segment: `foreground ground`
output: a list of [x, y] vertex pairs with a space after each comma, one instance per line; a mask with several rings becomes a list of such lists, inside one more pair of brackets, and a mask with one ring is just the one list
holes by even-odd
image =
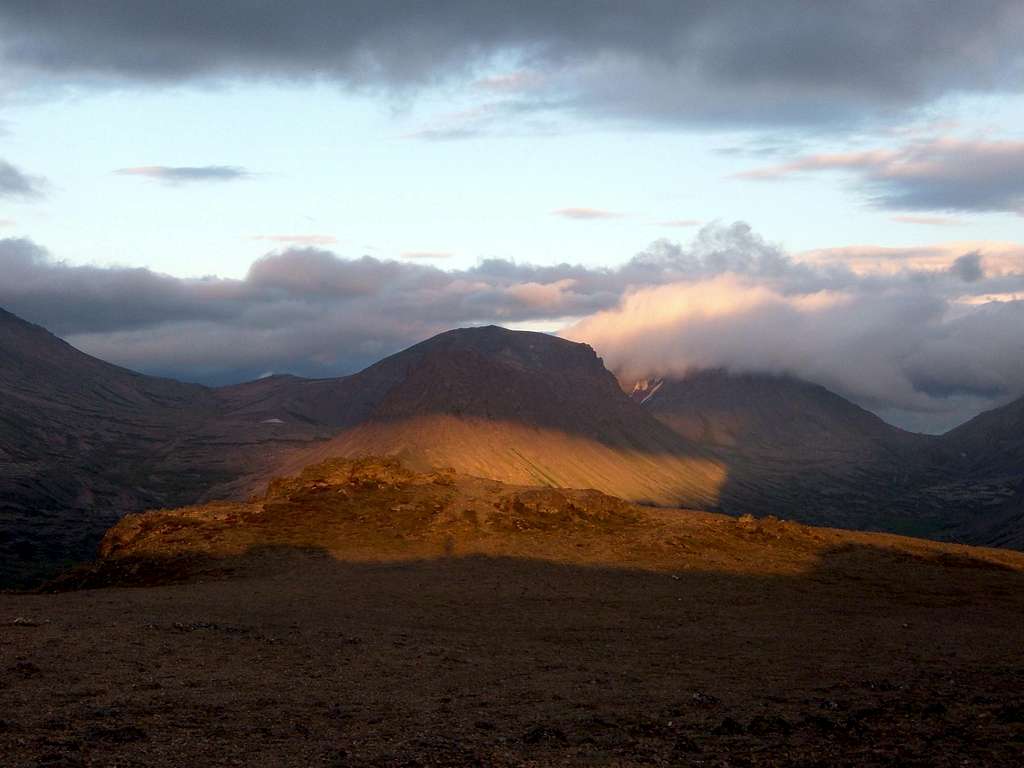
[[597, 494], [517, 489], [450, 475], [413, 475], [390, 463], [329, 466], [273, 488], [265, 500], [129, 518], [107, 537], [103, 562], [64, 581], [58, 594], [0, 595], [0, 765], [98, 765], [391, 766], [536, 765], [867, 766], [1013, 766], [1024, 762], [1024, 557], [1017, 554], [810, 528], [774, 521], [638, 509]]

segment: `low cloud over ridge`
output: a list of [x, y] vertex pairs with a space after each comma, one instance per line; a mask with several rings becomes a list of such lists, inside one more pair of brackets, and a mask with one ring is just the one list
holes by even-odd
[[614, 270], [573, 265], [536, 266], [489, 259], [469, 269], [444, 270], [428, 264], [363, 257], [350, 260], [316, 247], [275, 251], [254, 262], [244, 279], [181, 279], [142, 269], [71, 266], [55, 260], [31, 240], [0, 239], [0, 306], [48, 327], [91, 354], [143, 371], [217, 383], [243, 380], [270, 371], [322, 376], [348, 373], [444, 329], [477, 323], [568, 325], [565, 336], [592, 344], [623, 377], [680, 374], [695, 366], [792, 373], [821, 383], [902, 424], [934, 430], [948, 427], [982, 409], [1024, 393], [1024, 300], [1024, 247], [1004, 244], [898, 249], [862, 247], [791, 256], [739, 224], [706, 226], [687, 247], [662, 239]]

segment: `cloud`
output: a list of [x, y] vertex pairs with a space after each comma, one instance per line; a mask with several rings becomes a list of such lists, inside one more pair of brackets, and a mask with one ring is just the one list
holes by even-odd
[[658, 226], [676, 228], [688, 228], [702, 225], [703, 221], [696, 219], [674, 219], [657, 222]]
[[276, 234], [272, 235], [261, 235], [253, 236], [249, 239], [260, 241], [266, 241], [285, 244], [306, 245], [332, 245], [338, 243], [337, 238], [331, 235], [315, 234], [298, 235]]
[[1024, 272], [1024, 245], [1019, 243], [991, 241], [953, 241], [929, 246], [907, 247], [853, 246], [814, 250], [798, 254], [798, 261], [815, 267], [828, 269], [843, 268], [861, 276], [882, 275], [894, 275], [910, 270], [925, 273], [947, 271], [957, 258], [966, 253], [981, 253], [987, 272], [993, 275], [1010, 275]]
[[42, 197], [46, 183], [43, 179], [27, 175], [16, 167], [0, 159], [0, 198], [32, 199]]
[[[640, 4], [543, 2], [485, 3], [457, 0], [420, 9], [400, 0], [379, 2], [308, 0], [300, 11], [281, 3], [139, 0], [128, 5], [118, 0], [69, 3], [58, 0], [16, 0], [0, 5], [0, 69], [23, 81], [120, 85], [127, 81], [162, 85], [203, 80], [328, 80], [355, 88], [407, 91], [453, 80], [478, 84], [477, 90], [524, 92], [538, 102], [560, 101], [569, 110], [604, 118], [696, 124], [846, 126], [932, 103], [946, 95], [1019, 90], [1022, 60], [1019, 43], [1024, 26], [1024, 12], [1017, 0], [912, 0], [889, 4], [866, 0], [835, 4], [780, 0], [769, 7], [744, 0], [653, 0]], [[522, 73], [544, 73], [536, 83]]]
[[896, 150], [878, 150], [851, 153], [809, 155], [786, 163], [741, 173], [738, 177], [756, 180], [777, 180], [804, 173], [827, 171], [843, 171], [851, 173], [860, 180], [874, 205], [885, 209], [990, 212], [1009, 212], [1024, 216], [1024, 141], [971, 141], [946, 138], [912, 144]]
[[982, 279], [985, 275], [981, 254], [977, 252], [972, 252], [963, 255], [955, 259], [949, 270], [951, 274], [964, 282], [973, 283]]
[[963, 243], [896, 249], [862, 246], [790, 255], [740, 224], [704, 226], [687, 246], [661, 239], [614, 269], [565, 264], [538, 266], [491, 258], [467, 269], [442, 269], [425, 262], [343, 257], [317, 247], [295, 247], [269, 253], [253, 263], [243, 279], [183, 279], [136, 268], [76, 266], [61, 262], [27, 239], [0, 239], [0, 306], [57, 332], [88, 353], [146, 372], [214, 383], [235, 382], [273, 371], [323, 377], [348, 373], [445, 329], [481, 323], [552, 328], [568, 325], [567, 336], [592, 343], [611, 367], [629, 378], [683, 372], [691, 366], [724, 366], [740, 370], [786, 371], [823, 384], [902, 424], [937, 429], [953, 425], [983, 408], [1024, 393], [1024, 245], [1004, 243]]
[[965, 222], [961, 219], [952, 217], [921, 215], [899, 215], [890, 217], [892, 221], [909, 224], [929, 226], [939, 226], [943, 227], [956, 226], [962, 226]]
[[449, 252], [433, 251], [411, 251], [401, 253], [401, 258], [406, 259], [412, 259], [416, 260], [421, 259], [444, 259], [451, 258], [454, 254]]
[[115, 173], [120, 175], [137, 176], [158, 180], [171, 185], [198, 182], [217, 182], [241, 180], [251, 178], [252, 174], [244, 168], [233, 166], [211, 165], [210, 166], [188, 167], [153, 166], [142, 166], [118, 169]]
[[567, 208], [563, 208], [552, 211], [552, 215], [574, 220], [588, 221], [601, 220], [609, 220], [623, 218], [623, 214], [605, 210], [585, 207], [571, 207]]
[[0, 227], [8, 227], [15, 226], [16, 224], [15, 220], [5, 219], [0, 219]]

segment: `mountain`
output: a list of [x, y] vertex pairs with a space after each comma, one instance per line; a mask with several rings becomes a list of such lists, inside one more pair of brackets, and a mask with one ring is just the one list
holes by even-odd
[[674, 506], [715, 507], [723, 478], [721, 466], [693, 444], [673, 432], [627, 397], [591, 347], [541, 333], [517, 332], [491, 326], [446, 332], [386, 359], [348, 380], [361, 418], [330, 441], [297, 453], [285, 469], [291, 471], [330, 456], [352, 457], [369, 455], [398, 456], [416, 468], [446, 466], [461, 472], [511, 483], [597, 489], [635, 501]]
[[270, 470], [286, 447], [333, 433], [329, 427], [297, 419], [266, 424], [241, 407], [241, 395], [139, 374], [90, 357], [41, 328], [0, 309], [0, 584], [47, 574], [60, 565], [90, 557], [102, 533], [125, 512], [195, 502], [245, 476]]
[[0, 583], [24, 582], [91, 555], [104, 530], [126, 513], [220, 499], [241, 499], [259, 490], [267, 479], [331, 457], [394, 456], [418, 470], [441, 467], [512, 484], [594, 489], [642, 504], [773, 515], [813, 523], [1018, 546], [1024, 542], [1020, 494], [1024, 400], [980, 417], [941, 438], [906, 433], [821, 387], [787, 377], [704, 371], [680, 379], [645, 383], [628, 396], [591, 347], [547, 335], [485, 326], [444, 332], [348, 377], [314, 380], [282, 375], [216, 389], [138, 374], [85, 355], [43, 329], [0, 310]]
[[3, 312], [0, 327], [0, 582], [26, 581], [52, 572], [61, 565], [88, 558], [105, 529], [126, 513], [220, 498], [243, 498], [274, 475], [331, 455], [399, 454], [419, 466], [447, 465], [493, 479], [574, 487], [594, 487], [639, 501], [714, 507], [722, 469], [627, 398], [591, 348], [542, 334], [514, 332], [495, 327], [463, 329], [442, 334], [390, 357], [351, 377], [316, 380], [278, 375], [240, 385], [215, 389], [141, 375], [92, 358], [39, 327]]
[[823, 387], [790, 376], [703, 369], [681, 378], [637, 383], [631, 397], [675, 432], [706, 449], [727, 467], [728, 478], [721, 491], [721, 508], [733, 513], [772, 513], [791, 519], [849, 528], [887, 530], [922, 535], [932, 534], [948, 526], [947, 511], [922, 502], [918, 492], [941, 454], [938, 438], [905, 432]]
[[953, 538], [996, 546], [1024, 548], [1024, 397], [1005, 405], [983, 413], [944, 435], [941, 439], [952, 481], [947, 484], [949, 493], [955, 494], [962, 522], [953, 533]]

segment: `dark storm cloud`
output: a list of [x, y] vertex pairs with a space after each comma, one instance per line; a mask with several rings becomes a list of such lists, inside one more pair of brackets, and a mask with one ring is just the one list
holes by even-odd
[[36, 177], [28, 176], [16, 167], [0, 159], [0, 198], [9, 198], [32, 199], [42, 196], [45, 183], [42, 179]]
[[557, 98], [591, 114], [692, 123], [774, 124], [844, 123], [920, 105], [950, 92], [1019, 89], [1022, 59], [1019, 43], [1024, 27], [1024, 9], [1017, 0], [908, 0], [899, 3], [865, 0], [837, 4], [784, 0], [767, 4], [753, 0], [642, 0], [636, 3], [569, 0], [445, 0], [427, 5], [404, 0], [280, 3], [233, 0], [121, 1], [7, 0], [0, 7], [0, 66], [12, 72], [62, 82], [132, 81], [174, 83], [203, 78], [329, 79], [350, 86], [416, 87], [456, 75], [472, 77], [494, 63], [512, 64], [512, 73], [476, 81], [510, 83], [526, 101]]
[[974, 141], [950, 139], [938, 139], [910, 145], [897, 150], [880, 150], [839, 154], [810, 155], [782, 164], [745, 172], [740, 177], [755, 180], [771, 181], [806, 173], [832, 171], [852, 173], [862, 181], [865, 191], [877, 207], [899, 210], [1009, 212], [1024, 215], [1024, 141]]
[[158, 180], [173, 185], [197, 182], [216, 182], [233, 181], [251, 178], [251, 173], [245, 169], [236, 166], [210, 165], [193, 167], [185, 166], [180, 167], [162, 166], [142, 166], [118, 169], [115, 173], [128, 176], [136, 176]]

